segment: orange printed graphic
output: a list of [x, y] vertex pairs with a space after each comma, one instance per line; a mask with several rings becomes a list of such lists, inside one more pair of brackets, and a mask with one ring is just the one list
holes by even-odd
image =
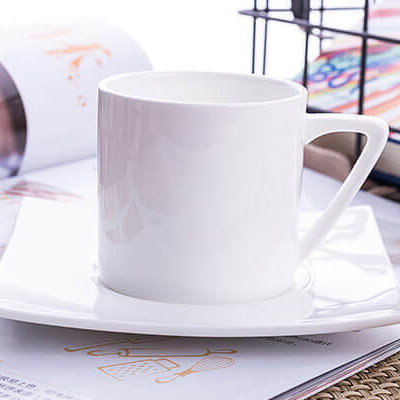
[[162, 372], [167, 372], [172, 369], [180, 367], [179, 363], [166, 359], [145, 359], [131, 362], [107, 365], [98, 367], [99, 370], [115, 379], [119, 380], [123, 380], [130, 376], [139, 375], [149, 375], [156, 374]]
[[111, 56], [111, 55], [110, 51], [106, 49], [102, 46], [96, 43], [95, 44], [85, 45], [65, 45], [64, 48], [51, 50], [45, 52], [46, 54], [55, 55], [62, 55], [71, 54], [82, 53], [82, 56], [78, 57], [79, 58], [83, 57], [84, 54], [87, 54], [92, 52], [96, 50], [99, 50], [109, 57]]
[[78, 101], [81, 107], [87, 107], [87, 99], [84, 93], [81, 85], [80, 70], [84, 62], [94, 62], [98, 68], [103, 65], [103, 60], [111, 57], [111, 51], [99, 43], [90, 41], [89, 43], [71, 43], [73, 32], [65, 28], [61, 28], [47, 33], [30, 35], [32, 38], [40, 40], [50, 40], [51, 45], [51, 49], [44, 51], [45, 56], [46, 55], [67, 61], [67, 78], [71, 83], [79, 92], [78, 97]]
[[181, 377], [184, 377], [191, 374], [204, 372], [218, 369], [227, 368], [233, 365], [235, 361], [231, 358], [225, 357], [210, 357], [198, 361], [189, 368], [183, 371], [174, 373], [170, 375], [162, 377], [156, 378], [155, 381], [157, 383], [169, 383]]
[[[62, 48], [46, 51], [45, 54], [59, 57], [64, 56], [72, 55], [73, 57], [68, 66], [69, 72], [68, 79], [75, 83], [79, 78], [79, 69], [85, 59], [85, 58], [92, 57], [95, 62], [99, 67], [103, 63], [100, 55], [104, 55], [109, 58], [111, 55], [110, 51], [97, 43], [85, 45], [66, 45]], [[80, 98], [82, 106], [86, 106], [84, 99], [82, 95], [78, 98]]]
[[[151, 352], [155, 350], [159, 350], [159, 348], [149, 347], [150, 348], [145, 347], [141, 348], [120, 348], [115, 351], [111, 352], [104, 351], [100, 350], [95, 350], [87, 352], [88, 355], [97, 357], [102, 356], [118, 356], [124, 358], [156, 357], [160, 355]], [[212, 350], [205, 348], [204, 352], [191, 354], [181, 353], [163, 354], [163, 357], [187, 357], [191, 358], [200, 357], [206, 357], [212, 354], [220, 354], [227, 355], [236, 354], [238, 350], [232, 349], [224, 349]]]
[[155, 336], [137, 335], [130, 337], [124, 337], [120, 339], [103, 342], [95, 344], [91, 344], [74, 347], [66, 347], [62, 350], [69, 352], [85, 351], [88, 350], [101, 348], [112, 345], [123, 344], [133, 344], [133, 345], [145, 343], [155, 343], [167, 341], [173, 339], [177, 339], [170, 336]]
[[[62, 349], [68, 353], [83, 352], [94, 361], [101, 360], [101, 364], [95, 367], [98, 371], [118, 381], [123, 381], [132, 377], [154, 375], [159, 375], [152, 382], [157, 383], [169, 383], [192, 374], [196, 374], [230, 367], [234, 365], [234, 360], [226, 355], [234, 356], [239, 351], [232, 348], [218, 348], [213, 350], [197, 342], [196, 347], [200, 346], [199, 351], [189, 347], [180, 345], [180, 337], [135, 335], [134, 336], [123, 336], [117, 339], [90, 344], [90, 343], [78, 346], [69, 346]], [[121, 344], [129, 344], [129, 347], [120, 347]]]

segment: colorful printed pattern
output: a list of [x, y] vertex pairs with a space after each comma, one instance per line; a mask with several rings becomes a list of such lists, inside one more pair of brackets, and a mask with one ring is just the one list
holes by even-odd
[[[309, 105], [316, 107], [337, 112], [357, 113], [358, 107], [361, 44], [359, 38], [339, 37], [333, 40], [330, 51], [323, 52], [309, 67]], [[368, 50], [364, 105], [364, 114], [379, 116], [384, 119], [393, 127], [400, 128], [400, 45], [386, 43], [370, 40], [368, 44]], [[372, 10], [370, 17], [370, 32], [387, 36], [400, 38], [400, 1], [387, 0], [378, 4], [379, 8]], [[389, 140], [400, 144], [400, 133], [391, 132]]]

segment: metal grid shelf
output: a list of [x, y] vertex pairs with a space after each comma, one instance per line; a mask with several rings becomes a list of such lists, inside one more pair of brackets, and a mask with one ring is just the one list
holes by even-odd
[[[269, 0], [266, 0], [266, 7], [259, 9], [257, 0], [253, 0], [253, 9], [238, 11], [243, 15], [253, 17], [252, 48], [252, 73], [255, 73], [256, 61], [256, 50], [258, 45], [256, 32], [258, 19], [264, 20], [264, 36], [262, 46], [263, 55], [262, 58], [262, 74], [266, 73], [267, 48], [268, 32], [268, 21], [274, 21], [286, 24], [296, 25], [303, 28], [305, 37], [304, 46], [304, 56], [302, 76], [302, 84], [307, 88], [308, 80], [308, 68], [309, 36], [314, 35], [320, 38], [320, 50], [322, 47], [322, 42], [324, 39], [324, 32], [346, 35], [360, 38], [361, 42], [358, 106], [358, 113], [363, 115], [364, 109], [364, 99], [368, 49], [368, 40], [374, 40], [393, 44], [400, 45], [400, 39], [371, 33], [368, 30], [368, 19], [370, 4], [370, 0], [364, 0], [362, 6], [358, 7], [324, 7], [324, 0], [319, 1], [320, 7], [310, 7], [310, 0], [304, 0], [292, 1], [292, 8], [269, 8]], [[351, 10], [363, 10], [363, 25], [360, 31], [345, 29], [324, 25], [323, 20], [324, 13], [329, 12], [343, 12]], [[313, 12], [319, 13], [319, 24], [311, 23], [308, 16]], [[357, 157], [361, 150], [362, 140], [362, 135], [358, 135], [355, 152]], [[308, 112], [329, 112], [329, 110], [325, 110], [313, 107], [308, 107]], [[276, 13], [284, 13], [286, 12], [294, 15], [287, 17], [277, 16]], [[390, 131], [400, 133], [400, 129], [391, 125]], [[295, 5], [297, 5], [297, 11], [295, 11]]]

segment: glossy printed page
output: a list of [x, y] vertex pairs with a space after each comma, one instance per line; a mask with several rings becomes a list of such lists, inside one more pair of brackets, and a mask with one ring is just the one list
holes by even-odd
[[[111, 75], [134, 71], [146, 70], [151, 68], [148, 58], [135, 42], [125, 33], [116, 27], [90, 19], [77, 18], [68, 22], [31, 25], [10, 28], [5, 32], [0, 32], [0, 179], [36, 169], [94, 156], [96, 144], [97, 85], [102, 79]], [[25, 61], [21, 63], [21, 53]]]
[[[36, 393], [38, 399], [57, 399], [56, 393], [62, 394], [69, 399], [123, 399], [129, 395], [145, 399], [204, 399], [205, 395], [223, 399], [251, 399], [270, 398], [306, 381], [356, 358], [398, 338], [400, 331], [399, 327], [391, 327], [332, 335], [243, 339], [203, 339], [105, 333], [52, 327], [1, 320], [0, 325], [0, 393], [8, 393], [8, 388], [14, 386], [26, 392]], [[20, 393], [16, 399], [26, 398]]]

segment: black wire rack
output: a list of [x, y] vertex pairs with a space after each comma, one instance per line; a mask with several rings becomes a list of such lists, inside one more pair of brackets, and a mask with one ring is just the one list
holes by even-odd
[[[276, 8], [269, 7], [270, 0], [264, 0], [265, 7], [262, 8], [258, 6], [259, 0], [253, 0], [253, 8], [239, 11], [240, 14], [252, 17], [253, 21], [252, 40], [252, 65], [251, 63], [252, 74], [256, 69], [256, 53], [261, 46], [262, 56], [262, 67], [261, 65], [262, 74], [266, 74], [267, 60], [267, 56], [268, 26], [270, 21], [274, 21], [285, 24], [297, 25], [303, 29], [305, 38], [304, 43], [304, 55], [302, 75], [302, 84], [307, 88], [308, 80], [309, 37], [312, 35], [319, 37], [319, 42], [320, 50], [322, 50], [322, 43], [325, 39], [327, 33], [345, 35], [361, 38], [361, 52], [359, 70], [359, 80], [358, 113], [363, 115], [364, 109], [364, 102], [368, 49], [368, 41], [373, 40], [400, 45], [400, 40], [395, 38], [371, 33], [368, 30], [370, 4], [370, 0], [362, 0], [359, 6], [345, 6], [346, 2], [342, 0], [344, 7], [339, 7], [325, 6], [325, 0], [319, 0], [319, 5], [316, 7], [310, 5], [310, 0], [292, 0], [291, 5], [286, 8]], [[362, 30], [356, 30], [342, 29], [324, 24], [324, 14], [330, 12], [336, 12], [355, 11], [353, 10], [363, 11], [363, 17]], [[257, 20], [262, 20], [264, 24], [264, 33], [262, 42], [260, 47], [257, 38]], [[360, 153], [362, 145], [362, 135], [358, 135], [355, 149], [356, 157]], [[319, 23], [310, 23], [310, 13], [318, 13]], [[308, 112], [330, 112], [329, 110], [308, 106]], [[390, 131], [400, 133], [400, 129], [391, 125]], [[283, 13], [289, 16], [282, 16]]]

